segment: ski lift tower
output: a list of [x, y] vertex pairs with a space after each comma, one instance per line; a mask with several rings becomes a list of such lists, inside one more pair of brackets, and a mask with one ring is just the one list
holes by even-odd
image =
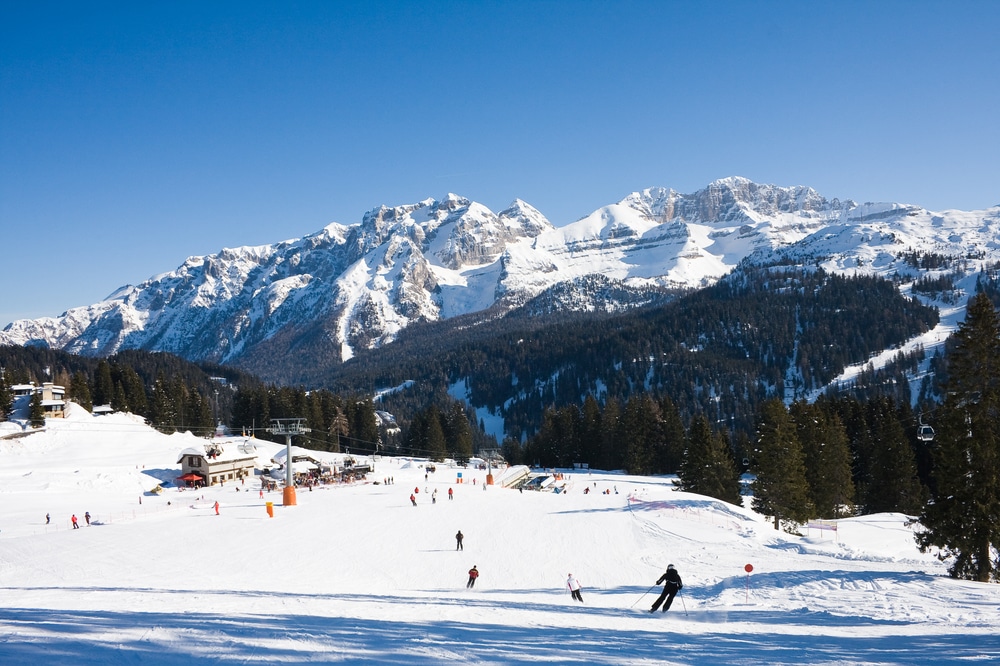
[[283, 506], [296, 506], [296, 493], [294, 483], [291, 444], [293, 435], [300, 435], [311, 432], [310, 428], [304, 427], [305, 418], [282, 418], [271, 420], [271, 427], [266, 430], [272, 434], [283, 434], [286, 439], [286, 458], [285, 462], [286, 472], [286, 478], [283, 493]]

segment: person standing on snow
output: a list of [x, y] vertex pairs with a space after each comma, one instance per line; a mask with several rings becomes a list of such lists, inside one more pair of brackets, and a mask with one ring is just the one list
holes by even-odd
[[89, 513], [89, 511], [88, 511], [86, 512], [85, 513], [85, 519], [88, 526], [90, 526], [90, 522], [91, 516]]
[[478, 578], [479, 574], [477, 567], [475, 565], [468, 571], [469, 577], [467, 584], [467, 588], [473, 588], [477, 578]]
[[219, 516], [219, 512], [220, 506], [218, 501], [216, 501], [214, 505], [215, 514]]
[[410, 498], [410, 500], [413, 506], [415, 507], [417, 506], [415, 494], [411, 493]]
[[456, 540], [457, 544], [456, 546], [456, 550], [464, 550], [463, 543], [464, 536], [460, 530], [456, 533]]
[[574, 577], [571, 573], [568, 574], [567, 585], [571, 592], [572, 598], [582, 603], [583, 602], [580, 583]]
[[656, 584], [665, 583], [663, 591], [654, 603], [649, 612], [654, 612], [663, 604], [662, 612], [666, 612], [669, 609], [674, 598], [683, 586], [680, 576], [673, 564], [670, 564], [665, 572], [656, 582]]
[[71, 521], [72, 523], [73, 529], [79, 529], [78, 520], [75, 514], [74, 513], [71, 517]]
[[451, 500], [453, 499], [453, 490], [454, 489], [450, 488], [448, 490], [448, 499]]

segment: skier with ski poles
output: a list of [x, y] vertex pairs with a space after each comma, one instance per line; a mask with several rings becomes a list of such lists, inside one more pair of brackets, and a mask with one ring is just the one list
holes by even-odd
[[578, 580], [571, 574], [568, 574], [567, 585], [571, 593], [572, 598], [582, 603], [583, 602], [581, 590], [581, 586]]
[[665, 583], [661, 594], [654, 603], [649, 612], [654, 612], [663, 604], [662, 612], [666, 612], [670, 607], [674, 598], [683, 586], [681, 579], [677, 570], [672, 563], [670, 564], [664, 574], [658, 579], [656, 584]]

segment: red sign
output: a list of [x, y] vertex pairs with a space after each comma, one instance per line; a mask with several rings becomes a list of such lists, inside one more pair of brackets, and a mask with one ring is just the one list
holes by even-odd
[[744, 568], [747, 573], [749, 573], [753, 571], [753, 566], [750, 564], [746, 564]]

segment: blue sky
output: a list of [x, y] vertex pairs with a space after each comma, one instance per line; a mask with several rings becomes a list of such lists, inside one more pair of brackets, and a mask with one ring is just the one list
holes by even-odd
[[0, 327], [13, 319], [50, 316], [101, 300], [119, 286], [172, 270], [189, 256], [301, 237], [332, 222], [355, 223], [369, 209], [458, 193], [498, 211], [520, 197], [561, 226], [644, 187], [661, 186], [687, 193], [732, 174], [779, 185], [808, 185], [830, 198], [913, 203], [935, 210], [984, 208], [1000, 203], [1000, 2], [516, 2], [16, 2], [1, 0], [0, 22]]

